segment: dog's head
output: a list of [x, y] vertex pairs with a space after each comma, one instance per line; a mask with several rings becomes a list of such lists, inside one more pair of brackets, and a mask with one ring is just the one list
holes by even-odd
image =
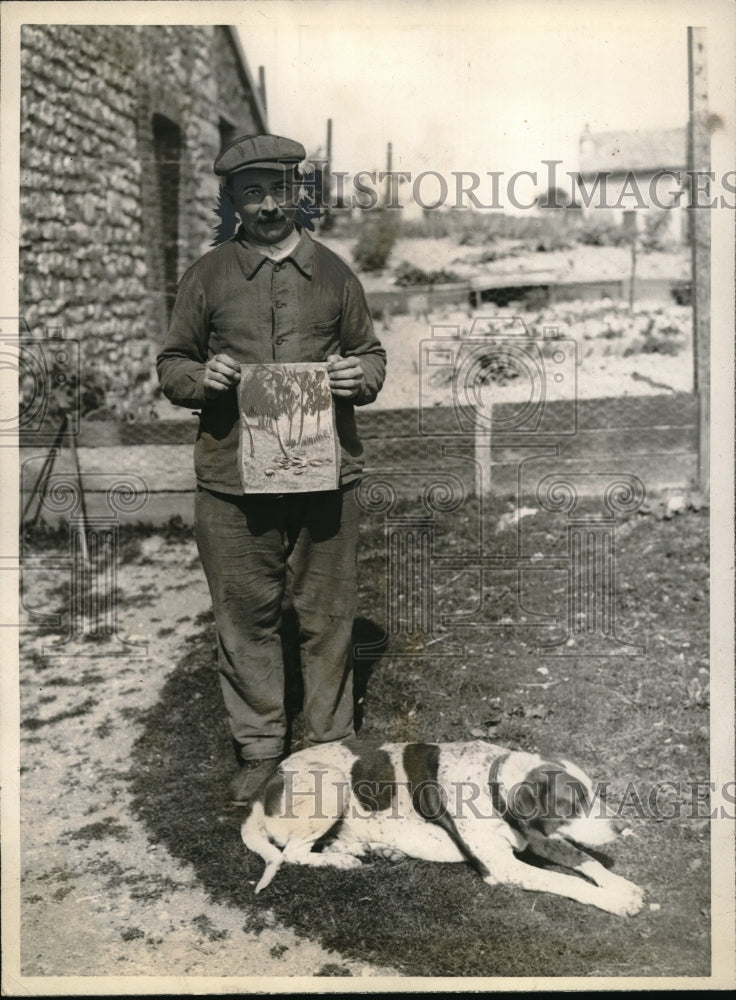
[[580, 768], [568, 760], [548, 761], [528, 756], [526, 770], [520, 772], [519, 768], [500, 768], [498, 785], [501, 805], [507, 819], [522, 832], [535, 830], [548, 837], [561, 837], [584, 846], [597, 847], [614, 841], [626, 824], [606, 816], [604, 799], [600, 791]]

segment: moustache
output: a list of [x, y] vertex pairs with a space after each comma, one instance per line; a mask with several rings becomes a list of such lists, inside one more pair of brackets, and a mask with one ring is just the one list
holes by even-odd
[[269, 222], [278, 221], [286, 218], [284, 213], [279, 207], [272, 210], [262, 210], [257, 214], [258, 221], [264, 222], [268, 221]]

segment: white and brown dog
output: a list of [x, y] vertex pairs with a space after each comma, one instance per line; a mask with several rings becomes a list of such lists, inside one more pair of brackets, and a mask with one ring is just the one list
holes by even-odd
[[[506, 884], [567, 897], [621, 916], [633, 915], [643, 907], [642, 889], [609, 870], [580, 848], [597, 848], [614, 840], [624, 825], [593, 812], [595, 793], [590, 779], [572, 763], [508, 749], [481, 741], [439, 744], [417, 743], [375, 745], [349, 740], [305, 749], [286, 758], [260, 789], [240, 830], [244, 844], [267, 863], [255, 892], [266, 888], [283, 862], [348, 869], [361, 866], [360, 857], [374, 853], [390, 857], [409, 856], [433, 862], [468, 862], [488, 884]], [[556, 865], [571, 869], [576, 876], [528, 864], [516, 856], [525, 850]]]

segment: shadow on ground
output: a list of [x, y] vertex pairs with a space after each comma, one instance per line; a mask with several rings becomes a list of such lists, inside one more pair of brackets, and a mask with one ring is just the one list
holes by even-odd
[[[621, 965], [619, 934], [626, 922], [558, 898], [520, 893], [500, 886], [490, 891], [465, 865], [430, 865], [409, 859], [394, 865], [378, 859], [351, 873], [284, 865], [267, 891], [256, 897], [252, 888], [262, 872], [263, 860], [245, 851], [238, 832], [244, 811], [225, 808], [226, 786], [234, 764], [220, 703], [213, 636], [208, 629], [169, 678], [159, 703], [146, 714], [144, 732], [135, 745], [131, 778], [135, 810], [147, 825], [154, 841], [163, 843], [174, 857], [191, 865], [213, 900], [241, 909], [245, 930], [257, 931], [268, 925], [267, 910], [282, 923], [342, 955], [398, 969], [407, 976], [536, 976], [593, 974], [598, 970], [610, 974]], [[381, 664], [365, 664], [359, 677], [365, 684], [370, 673]]]
[[[615, 844], [616, 868], [645, 888], [647, 907], [636, 918], [624, 919], [554, 896], [485, 885], [465, 864], [428, 864], [409, 859], [393, 865], [380, 859], [348, 872], [285, 865], [265, 892], [256, 897], [252, 889], [264, 869], [262, 860], [244, 850], [239, 833], [243, 811], [226, 809], [226, 787], [234, 764], [215, 669], [215, 638], [211, 623], [201, 622], [202, 631], [171, 675], [156, 706], [149, 711], [134, 750], [131, 783], [135, 809], [154, 840], [191, 868], [213, 900], [238, 908], [249, 931], [266, 926], [269, 911], [278, 921], [339, 954], [415, 976], [610, 976], [700, 976], [709, 974], [708, 822], [683, 817], [641, 817], [634, 838]], [[632, 774], [641, 782], [707, 775], [707, 719], [687, 687], [701, 657], [707, 657], [707, 601], [702, 600], [707, 573], [707, 521], [692, 515], [679, 531], [665, 523], [633, 525], [621, 566], [623, 578], [634, 582], [618, 596], [622, 612], [652, 638], [645, 658], [618, 657], [604, 664], [581, 658], [561, 670], [544, 692], [544, 707], [528, 644], [511, 634], [490, 661], [486, 651], [452, 666], [440, 658], [402, 659], [381, 649], [381, 629], [366, 618], [356, 621], [355, 642], [376, 649], [376, 658], [357, 664], [357, 697], [365, 697], [370, 710], [361, 735], [381, 739], [468, 739], [475, 724], [490, 727], [493, 742], [562, 752], [574, 746], [613, 783], [618, 798]], [[289, 698], [292, 709], [299, 703], [298, 664], [286, 630], [285, 651], [290, 673]], [[672, 659], [686, 609], [686, 657]], [[490, 718], [490, 705], [499, 702], [500, 721]], [[527, 677], [527, 694], [520, 694], [520, 678]]]
[[[187, 653], [166, 684], [159, 702], [144, 717], [144, 732], [135, 744], [131, 777], [134, 809], [147, 826], [154, 841], [163, 843], [174, 857], [191, 865], [213, 900], [240, 908], [246, 929], [256, 931], [267, 925], [266, 910], [303, 935], [343, 954], [417, 975], [468, 975], [510, 971], [507, 963], [490, 958], [494, 951], [484, 943], [490, 911], [485, 887], [464, 865], [438, 866], [433, 878], [428, 878], [429, 866], [410, 860], [393, 865], [377, 859], [360, 870], [346, 873], [285, 866], [267, 891], [256, 897], [252, 888], [262, 872], [263, 861], [245, 850], [238, 834], [244, 811], [226, 808], [226, 789], [234, 761], [222, 710], [216, 670], [214, 633], [209, 626]], [[373, 671], [380, 669], [380, 656], [359, 661], [356, 670], [356, 701], [361, 702]], [[381, 646], [382, 631], [372, 622], [358, 618], [354, 635], [357, 644]], [[438, 906], [436, 878], [439, 870], [451, 868], [453, 894]], [[293, 673], [295, 664], [287, 630], [285, 636], [292, 709], [298, 702], [299, 686]], [[460, 958], [476, 946], [482, 925], [482, 943], [471, 963]], [[501, 910], [504, 905], [503, 892], [489, 906]], [[515, 955], [520, 944], [516, 938], [510, 944]]]

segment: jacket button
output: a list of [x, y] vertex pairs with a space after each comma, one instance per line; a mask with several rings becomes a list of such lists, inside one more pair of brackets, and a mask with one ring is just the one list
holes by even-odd
[[285, 338], [283, 336], [279, 336], [274, 341], [276, 345], [280, 345], [283, 344]]

